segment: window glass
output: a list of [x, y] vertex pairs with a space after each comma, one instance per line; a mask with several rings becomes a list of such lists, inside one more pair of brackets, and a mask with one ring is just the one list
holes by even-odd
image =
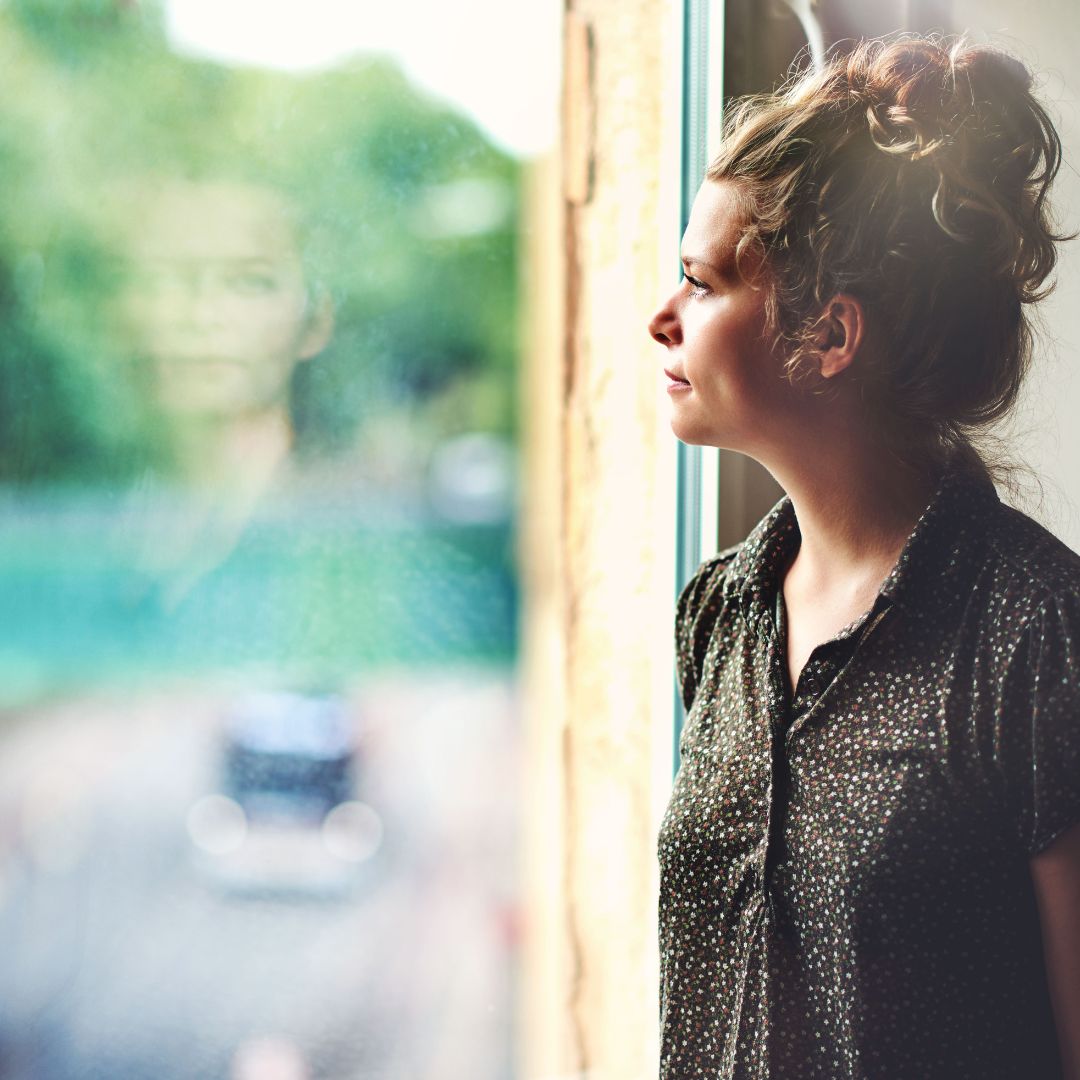
[[[511, 1059], [518, 902], [516, 876], [516, 382], [522, 163], [549, 135], [500, 79], [506, 49], [485, 69], [484, 26], [450, 23], [410, 54], [426, 5], [382, 18], [341, 13], [352, 5], [137, 4], [111, 0], [9, 0], [0, 10], [0, 536], [0, 1078], [506, 1077]], [[471, 72], [472, 84], [439, 83], [449, 68]], [[554, 75], [526, 82], [535, 100]]]

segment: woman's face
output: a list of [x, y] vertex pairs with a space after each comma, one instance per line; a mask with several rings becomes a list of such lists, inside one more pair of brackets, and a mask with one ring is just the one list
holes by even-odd
[[152, 365], [160, 402], [169, 412], [189, 416], [211, 414], [229, 416], [283, 406], [294, 366], [323, 347], [326, 336], [314, 333], [296, 238], [285, 203], [274, 193], [257, 187], [221, 182], [188, 183], [177, 181], [145, 196], [130, 215], [126, 256], [130, 269], [119, 312], [132, 350]]
[[683, 281], [650, 321], [650, 334], [667, 349], [664, 368], [672, 407], [671, 426], [677, 437], [687, 443], [724, 447], [757, 456], [776, 438], [782, 438], [799, 396], [784, 372], [783, 357], [773, 347], [766, 332], [765, 285], [743, 279], [736, 266], [735, 253], [746, 222], [745, 210], [732, 183], [707, 181], [698, 193], [682, 242]]

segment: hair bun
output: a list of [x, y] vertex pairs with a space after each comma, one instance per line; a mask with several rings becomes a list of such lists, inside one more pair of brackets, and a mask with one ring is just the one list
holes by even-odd
[[1001, 138], [1009, 129], [1023, 141], [1030, 132], [1022, 130], [1023, 106], [1030, 103], [1031, 76], [1021, 60], [990, 45], [969, 45], [961, 39], [949, 48], [931, 38], [898, 39], [890, 41], [880, 39], [861, 44], [847, 60], [847, 78], [852, 97], [865, 108], [873, 140], [887, 153], [921, 158], [942, 147], [972, 124], [979, 128], [979, 135]]
[[1025, 65], [1015, 56], [991, 45], [968, 45], [962, 41], [952, 47], [949, 52], [953, 77], [964, 74], [973, 85], [999, 86], [1011, 83], [1014, 90], [1023, 93], [1032, 89], [1032, 77]]
[[847, 81], [855, 102], [864, 109], [871, 136], [875, 144], [886, 153], [915, 160], [931, 155], [944, 144], [954, 126], [955, 110], [950, 105], [949, 55], [942, 47], [926, 39], [900, 39], [892, 42], [876, 40], [854, 50], [847, 61]]
[[846, 60], [846, 80], [853, 103], [865, 117], [871, 141], [880, 150], [902, 162], [920, 163], [921, 182], [932, 184], [931, 204], [936, 224], [952, 238], [979, 246], [999, 273], [1014, 276], [1023, 284], [1024, 300], [1037, 297], [1053, 263], [1042, 221], [1042, 203], [1060, 162], [1060, 144], [1050, 119], [1031, 93], [1032, 77], [1022, 61], [991, 45], [971, 45], [961, 39], [949, 47], [933, 38], [901, 38], [860, 43]]

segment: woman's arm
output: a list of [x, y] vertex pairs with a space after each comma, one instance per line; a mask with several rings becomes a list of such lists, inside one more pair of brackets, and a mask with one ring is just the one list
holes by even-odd
[[1067, 831], [1031, 860], [1030, 867], [1041, 918], [1046, 970], [1061, 1048], [1065, 1080], [1080, 1080], [1080, 824]]

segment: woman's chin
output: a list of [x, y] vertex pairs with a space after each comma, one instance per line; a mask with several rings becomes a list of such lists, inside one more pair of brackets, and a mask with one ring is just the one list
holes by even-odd
[[670, 426], [673, 433], [680, 441], [687, 444], [700, 446], [715, 445], [709, 433], [699, 424], [694, 423], [684, 416], [680, 416], [678, 410], [674, 410], [670, 420]]

